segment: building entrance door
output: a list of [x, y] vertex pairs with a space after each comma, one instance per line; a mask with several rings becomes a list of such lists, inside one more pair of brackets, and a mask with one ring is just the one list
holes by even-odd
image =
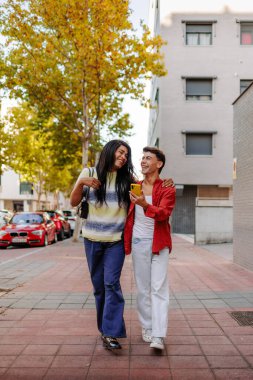
[[24, 211], [24, 205], [23, 201], [13, 201], [13, 210], [17, 212], [22, 211]]
[[172, 223], [172, 230], [174, 233], [189, 234], [195, 234], [195, 206], [197, 194], [197, 186], [191, 186], [185, 185], [181, 194], [180, 193], [176, 195], [176, 205], [173, 212]]

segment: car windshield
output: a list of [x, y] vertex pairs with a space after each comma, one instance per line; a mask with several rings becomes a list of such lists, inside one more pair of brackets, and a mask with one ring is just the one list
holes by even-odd
[[20, 224], [38, 224], [43, 223], [43, 219], [42, 215], [36, 214], [32, 214], [26, 213], [28, 214], [18, 214], [14, 215], [11, 221], [11, 223]]

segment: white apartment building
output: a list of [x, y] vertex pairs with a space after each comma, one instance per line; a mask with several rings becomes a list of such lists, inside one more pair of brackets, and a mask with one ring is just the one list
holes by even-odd
[[35, 211], [39, 208], [42, 209], [69, 208], [69, 202], [64, 197], [62, 193], [57, 194], [57, 198], [56, 200], [56, 196], [51, 193], [45, 195], [44, 193], [41, 197], [40, 204], [38, 201], [38, 195], [36, 191], [36, 186], [29, 182], [22, 181], [21, 177], [17, 173], [12, 170], [4, 170], [0, 178], [0, 209], [7, 209], [11, 211]]
[[233, 223], [232, 206], [233, 132], [233, 101], [253, 80], [253, 13], [239, 12], [235, 13], [226, 8], [221, 12], [204, 13], [190, 12], [168, 14], [161, 23], [159, 32], [167, 43], [164, 49], [165, 59], [168, 75], [164, 78], [153, 80], [152, 98], [157, 107], [151, 111], [148, 141], [150, 145], [156, 145], [166, 153], [167, 163], [163, 171], [163, 176], [173, 178], [177, 188], [177, 197], [172, 224], [174, 233], [195, 234], [195, 243], [227, 242], [232, 240]]

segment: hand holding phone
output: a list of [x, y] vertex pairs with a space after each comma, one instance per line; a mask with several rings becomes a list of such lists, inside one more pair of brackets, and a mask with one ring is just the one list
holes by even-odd
[[141, 185], [139, 184], [131, 184], [130, 187], [131, 192], [137, 196], [139, 196], [137, 197], [141, 196]]

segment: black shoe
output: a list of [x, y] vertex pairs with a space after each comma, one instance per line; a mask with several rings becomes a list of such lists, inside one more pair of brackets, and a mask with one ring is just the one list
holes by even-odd
[[117, 339], [113, 337], [109, 337], [102, 335], [101, 338], [103, 342], [103, 346], [108, 349], [120, 349], [122, 348], [120, 344], [117, 340]]

